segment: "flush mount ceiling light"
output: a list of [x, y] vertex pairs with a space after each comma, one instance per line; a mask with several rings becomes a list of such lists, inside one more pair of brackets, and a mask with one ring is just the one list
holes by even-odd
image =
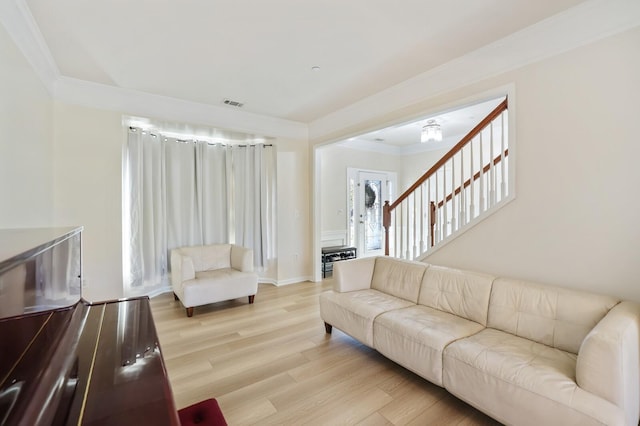
[[421, 136], [421, 142], [423, 143], [435, 141], [436, 142], [442, 141], [443, 136], [441, 126], [436, 120], [431, 119], [427, 121], [427, 123], [422, 127]]

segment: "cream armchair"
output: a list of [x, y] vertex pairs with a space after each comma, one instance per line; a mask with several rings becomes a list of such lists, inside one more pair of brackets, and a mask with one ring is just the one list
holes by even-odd
[[232, 244], [217, 244], [219, 245], [197, 246], [176, 248], [171, 251], [171, 279], [175, 299], [180, 300], [185, 307], [188, 317], [192, 317], [194, 307], [226, 300], [248, 296], [248, 302], [253, 303], [257, 288], [258, 277], [253, 268], [253, 250]]

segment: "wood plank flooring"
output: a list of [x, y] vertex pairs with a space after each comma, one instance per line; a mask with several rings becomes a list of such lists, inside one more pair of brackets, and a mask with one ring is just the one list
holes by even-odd
[[319, 315], [318, 294], [331, 288], [331, 279], [319, 283], [306, 282], [280, 287], [261, 284], [254, 304], [248, 305], [246, 298], [195, 308], [194, 317], [188, 318], [182, 305], [174, 300], [171, 293], [152, 298], [151, 306], [177, 407], [181, 408], [211, 397], [216, 397], [229, 425], [348, 425], [494, 425], [498, 423], [429, 382], [388, 360], [381, 355], [334, 328], [332, 335], [327, 335]]

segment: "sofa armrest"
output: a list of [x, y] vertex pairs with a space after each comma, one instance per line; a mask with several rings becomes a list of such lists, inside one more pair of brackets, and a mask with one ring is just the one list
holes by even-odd
[[351, 260], [347, 260], [334, 263], [334, 291], [339, 292], [346, 292], [366, 289], [370, 288], [375, 264], [376, 257], [369, 257], [365, 258], [360, 258]]
[[624, 410], [627, 424], [637, 424], [640, 413], [640, 366], [639, 339], [640, 305], [634, 302], [624, 301], [615, 306], [589, 333], [582, 342], [578, 355], [576, 369], [576, 382], [580, 387], [613, 403]]
[[170, 256], [171, 270], [171, 280], [173, 288], [181, 288], [182, 282], [195, 278], [195, 271], [192, 259], [188, 256], [182, 254], [179, 249], [173, 249]]
[[253, 257], [253, 249], [236, 245], [231, 245], [231, 267], [242, 272], [253, 272], [254, 268]]

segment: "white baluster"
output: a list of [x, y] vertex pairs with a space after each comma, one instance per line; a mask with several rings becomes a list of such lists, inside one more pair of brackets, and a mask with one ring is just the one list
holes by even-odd
[[404, 201], [400, 203], [399, 208], [400, 209], [399, 214], [398, 212], [400, 218], [399, 229], [399, 236], [398, 253], [397, 257], [402, 259], [403, 247], [403, 237], [404, 239], [403, 224], [404, 216], [403, 211], [404, 205]]
[[505, 119], [504, 121], [506, 111], [502, 111], [504, 112], [500, 115], [501, 123], [501, 159], [500, 163], [501, 177], [501, 181], [500, 185], [501, 189], [501, 201], [506, 197], [506, 184], [505, 169], [506, 171], [505, 162], [505, 148], [506, 150], [505, 143], [506, 145], [505, 136]]
[[436, 170], [435, 177], [435, 184], [434, 182], [435, 190], [435, 199], [436, 213], [435, 230], [434, 234], [435, 238], [435, 244], [440, 243], [440, 231], [441, 227], [439, 201], [439, 196], [438, 173]]
[[456, 156], [454, 155], [451, 159], [451, 227], [450, 233], [454, 233], [457, 228], [456, 212], [457, 214], [455, 191], [456, 187], [455, 182], [455, 160]]
[[400, 232], [398, 232], [399, 221], [399, 217], [398, 210], [400, 207], [399, 205], [394, 211], [394, 237], [393, 235], [394, 243], [394, 257], [399, 257], [398, 252]]
[[475, 217], [475, 182], [474, 178], [475, 174], [474, 159], [474, 155], [473, 144], [476, 139], [474, 136], [470, 143], [470, 200], [469, 207], [470, 211], [469, 216], [469, 222]]
[[464, 186], [465, 181], [464, 176], [464, 146], [460, 151], [460, 182], [459, 205], [459, 223], [460, 227], [464, 226], [467, 223], [466, 218], [466, 194]]
[[479, 179], [479, 198], [480, 196], [479, 203], [479, 215], [485, 210], [485, 201], [484, 178], [484, 168], [483, 161], [484, 163], [483, 148], [483, 132], [481, 132], [479, 136], [480, 143], [479, 146], [480, 165], [479, 174], [480, 172]]
[[489, 206], [495, 205], [496, 201], [496, 181], [494, 159], [494, 126], [493, 121], [490, 124], [490, 150], [489, 163], [489, 201], [488, 199]]
[[410, 248], [411, 244], [410, 237], [410, 197], [407, 197], [406, 201], [405, 216], [405, 224], [406, 222], [405, 231], [406, 232], [405, 239], [405, 249], [404, 259], [410, 259]]
[[423, 182], [420, 186], [420, 240], [419, 247], [420, 247], [419, 251], [420, 255], [425, 252], [425, 240], [424, 236], [425, 232], [425, 228], [424, 224], [425, 220], [425, 192], [426, 184]]
[[431, 191], [431, 176], [427, 181], [427, 210], [428, 214], [427, 216], [428, 220], [427, 221], [427, 225], [429, 230], [427, 234], [428, 234], [428, 241], [426, 250], [429, 250], [431, 248], [431, 244], [435, 244], [435, 233], [434, 236], [434, 241], [431, 240], [431, 227], [432, 217], [431, 208], [430, 204], [432, 200]]
[[445, 239], [449, 235], [448, 230], [448, 212], [446, 198], [447, 198], [446, 177], [446, 162], [443, 166], [443, 177], [442, 181], [443, 191], [443, 199], [442, 197], [443, 205], [443, 234], [442, 239]]
[[418, 249], [417, 245], [418, 239], [417, 233], [418, 229], [417, 223], [418, 217], [418, 209], [419, 207], [417, 201], [417, 194], [418, 196], [417, 190], [413, 192], [413, 248], [413, 252], [412, 259], [415, 259], [418, 255]]

